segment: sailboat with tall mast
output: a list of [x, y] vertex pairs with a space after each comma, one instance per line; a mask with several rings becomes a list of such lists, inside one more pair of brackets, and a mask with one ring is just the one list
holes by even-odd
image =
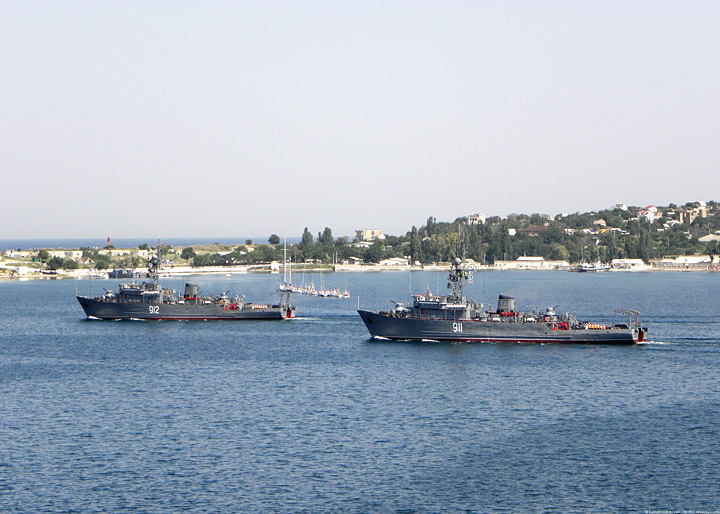
[[283, 281], [278, 287], [279, 291], [284, 292], [294, 292], [295, 290], [292, 284], [292, 270], [288, 268], [287, 253], [287, 242], [285, 236], [284, 240], [283, 253]]

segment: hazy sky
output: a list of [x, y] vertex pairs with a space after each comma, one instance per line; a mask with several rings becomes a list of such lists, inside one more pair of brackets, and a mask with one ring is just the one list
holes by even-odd
[[43, 2], [0, 1], [0, 144], [2, 237], [151, 237], [300, 235], [306, 225], [314, 234], [329, 225], [337, 237], [367, 227], [399, 235], [432, 215], [445, 222], [475, 212], [503, 216], [513, 212], [554, 214], [605, 208], [620, 202], [638, 205], [720, 199], [720, 2], [674, 1], [513, 1], [270, 1], [186, 2], [174, 1]]

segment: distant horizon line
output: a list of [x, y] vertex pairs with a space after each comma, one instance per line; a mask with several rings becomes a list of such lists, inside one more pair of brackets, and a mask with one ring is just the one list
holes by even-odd
[[[48, 236], [26, 237], [0, 237], [0, 241], [8, 241], [12, 240], [21, 241], [44, 240], [90, 240], [94, 239], [103, 240], [107, 240], [108, 237], [112, 240], [124, 240], [131, 239], [135, 240], [146, 239], [153, 242], [162, 241], [168, 239], [202, 239], [206, 240], [215, 239], [254, 239], [252, 240], [268, 239], [271, 235], [261, 236], [201, 236], [165, 236], [158, 238], [157, 236], [147, 237], [141, 236], [102, 236], [98, 237], [88, 236]], [[286, 236], [279, 234], [275, 234], [282, 239], [283, 237], [300, 239], [301, 235]]]
[[[269, 236], [256, 238], [245, 236], [236, 236], [234, 237], [164, 237], [160, 238], [154, 237], [150, 238], [136, 237], [111, 237], [110, 244], [116, 247], [127, 248], [138, 246], [142, 244], [153, 246], [160, 240], [160, 243], [167, 242], [176, 246], [190, 246], [208, 244], [241, 244], [248, 240], [252, 240], [254, 244], [266, 244]], [[27, 249], [54, 248], [106, 247], [107, 236], [102, 237], [62, 237], [40, 238], [0, 238], [0, 251], [21, 248]], [[296, 243], [301, 240], [301, 236], [287, 237], [287, 242]]]

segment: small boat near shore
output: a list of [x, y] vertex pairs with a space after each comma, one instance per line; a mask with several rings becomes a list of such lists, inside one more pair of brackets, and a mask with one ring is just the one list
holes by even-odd
[[611, 269], [610, 265], [606, 265], [598, 261], [593, 263], [582, 263], [569, 271], [582, 272], [595, 272], [608, 271]]
[[138, 277], [132, 269], [121, 268], [117, 268], [107, 272], [107, 278], [112, 279], [126, 279]]

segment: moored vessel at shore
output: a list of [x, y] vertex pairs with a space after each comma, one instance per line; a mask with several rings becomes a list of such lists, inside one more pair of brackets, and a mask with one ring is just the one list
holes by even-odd
[[593, 272], [610, 271], [611, 267], [598, 261], [591, 264], [589, 263], [582, 263], [569, 271], [582, 272]]
[[243, 296], [236, 295], [231, 297], [227, 292], [209, 296], [200, 296], [198, 285], [186, 283], [182, 296], [174, 290], [162, 288], [159, 282], [159, 265], [162, 261], [159, 244], [157, 252], [150, 260], [148, 271], [148, 280], [141, 282], [136, 281], [119, 284], [117, 292], [108, 291], [100, 296], [76, 296], [88, 318], [112, 320], [129, 319], [152, 320], [256, 320], [289, 319], [295, 317], [296, 308], [290, 304], [289, 293], [278, 293], [279, 298], [276, 304], [262, 304], [246, 302]]
[[137, 276], [134, 271], [135, 270], [129, 269], [121, 268], [119, 269], [114, 269], [107, 272], [107, 277], [110, 279], [122, 279], [133, 278]]
[[614, 311], [625, 318], [620, 322], [611, 324], [578, 321], [574, 314], [567, 313], [557, 314], [551, 306], [543, 312], [538, 310], [532, 312], [516, 311], [514, 297], [500, 295], [496, 309], [484, 309], [484, 305], [465, 298], [462, 291], [463, 282], [471, 271], [463, 270], [460, 259], [455, 260], [449, 274], [447, 283], [452, 292], [447, 295], [434, 295], [430, 292], [414, 295], [412, 308], [397, 302], [394, 310], [378, 312], [358, 309], [358, 312], [372, 337], [399, 340], [421, 340], [475, 342], [575, 343], [596, 344], [633, 344], [645, 340], [647, 329], [642, 326], [637, 310], [621, 309]]

